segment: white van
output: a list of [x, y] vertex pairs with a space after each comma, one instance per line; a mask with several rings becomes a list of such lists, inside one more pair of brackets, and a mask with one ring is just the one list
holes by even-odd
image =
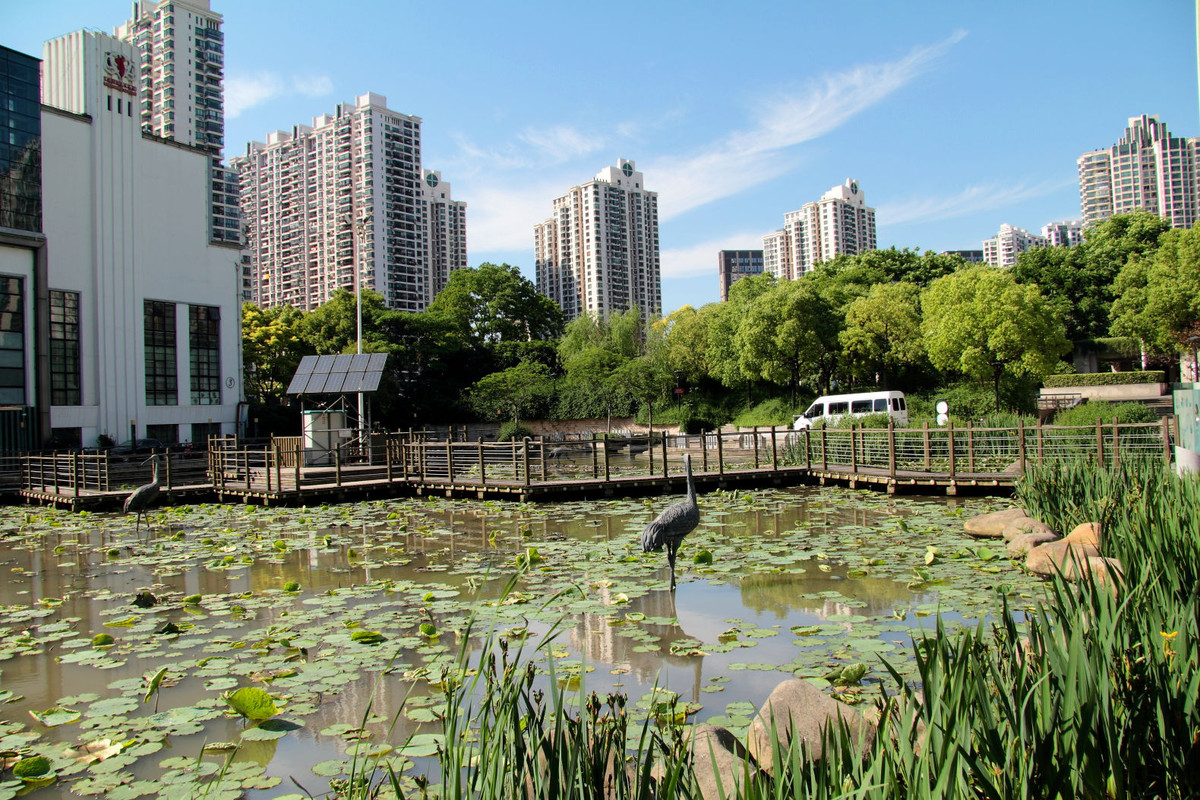
[[873, 413], [887, 413], [900, 426], [908, 425], [909, 418], [904, 393], [899, 391], [877, 391], [859, 393], [822, 396], [816, 399], [804, 413], [794, 418], [793, 430], [808, 430], [818, 419], [825, 419], [827, 425], [834, 425], [844, 416], [862, 417]]

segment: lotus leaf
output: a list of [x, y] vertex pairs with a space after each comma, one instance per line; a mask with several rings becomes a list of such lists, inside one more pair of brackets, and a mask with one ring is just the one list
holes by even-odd
[[278, 714], [278, 709], [272, 697], [265, 691], [256, 687], [244, 687], [231, 693], [226, 693], [223, 698], [237, 713], [250, 720], [266, 720]]

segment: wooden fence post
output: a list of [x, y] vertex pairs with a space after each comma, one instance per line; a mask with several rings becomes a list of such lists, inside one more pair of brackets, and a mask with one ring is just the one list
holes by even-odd
[[298, 444], [295, 449], [294, 469], [295, 483], [295, 487], [297, 491], [301, 488], [301, 475], [302, 453], [301, 447]]
[[895, 422], [889, 415], [888, 426], [889, 469], [889, 477], [893, 479], [896, 477], [896, 445]]
[[283, 488], [281, 477], [282, 464], [282, 460], [280, 448], [278, 442], [273, 442], [274, 452], [274, 458], [276, 474], [275, 482], [276, 490], [277, 492], [281, 492]]
[[530, 437], [524, 437], [523, 442], [522, 454], [523, 472], [523, 485], [527, 487], [530, 485], [529, 466], [529, 453]]
[[[79, 465], [81, 457], [77, 454], [73, 456], [73, 469], [74, 473], [73, 480], [74, 489], [73, 494], [77, 499], [80, 495]], [[83, 478], [86, 480], [86, 471]]]
[[664, 430], [662, 438], [662, 457], [663, 477], [668, 478], [668, 459], [667, 442], [666, 431]]
[[482, 437], [478, 437], [477, 445], [478, 455], [478, 460], [480, 475], [480, 481], [481, 485], [486, 485], [486, 466], [483, 439]]
[[1097, 463], [1101, 468], [1105, 468], [1105, 459], [1103, 435], [1103, 427], [1101, 419], [1097, 416], [1096, 423], [1096, 445]]
[[923, 437], [924, 459], [924, 471], [927, 473], [931, 471], [931, 444], [929, 426], [927, 419], [923, 424]]
[[827, 431], [824, 425], [820, 430], [821, 434], [820, 439], [821, 444], [822, 468], [824, 471], [828, 471], [827, 442]]
[[1170, 445], [1170, 436], [1169, 419], [1165, 417], [1160, 420], [1160, 434], [1162, 443], [1164, 464], [1170, 465], [1172, 456]]
[[716, 433], [717, 439], [718, 471], [718, 474], [723, 475], [724, 473], [723, 450], [722, 434], [719, 428]]
[[453, 448], [451, 439], [448, 436], [446, 444], [447, 475], [447, 479], [450, 486], [453, 486], [454, 480]]
[[974, 454], [974, 434], [972, 421], [968, 421], [967, 426], [968, 469], [968, 473], [975, 473]]
[[811, 428], [809, 428], [804, 430], [805, 453], [805, 462], [806, 470], [811, 470], [812, 463], [811, 458]]
[[264, 446], [263, 452], [264, 470], [266, 491], [270, 494], [272, 483], [272, 465], [270, 457], [270, 446]]
[[708, 472], [707, 438], [708, 433], [702, 431], [699, 436], [702, 460], [702, 472]]
[[952, 481], [955, 478], [956, 470], [954, 432], [952, 420], [947, 420], [947, 434], [949, 454], [949, 476]]
[[1113, 458], [1113, 464], [1114, 468], [1120, 466], [1119, 436], [1118, 417], [1114, 415], [1112, 428], [1113, 432], [1113, 444], [1112, 448]]
[[546, 480], [546, 463], [545, 440], [543, 434], [538, 434], [538, 445], [540, 453], [539, 464], [540, 462], [541, 477], [543, 481]]
[[1037, 422], [1036, 431], [1037, 464], [1040, 466], [1044, 463], [1044, 432], [1041, 418], [1039, 417]]
[[778, 471], [777, 442], [776, 426], [772, 424], [771, 431], [771, 462], [773, 471]]
[[603, 456], [604, 478], [606, 482], [610, 482], [610, 467], [608, 445], [608, 440], [606, 436], [602, 441], [601, 445]]
[[1025, 431], [1023, 420], [1018, 417], [1017, 437], [1018, 435], [1018, 467], [1022, 475], [1026, 468], [1026, 454]]
[[752, 437], [754, 448], [754, 456], [753, 461], [754, 469], [757, 470], [760, 466], [759, 462], [758, 443], [758, 426], [752, 426]]
[[850, 429], [851, 470], [852, 473], [857, 473], [857, 469], [858, 455], [856, 445], [856, 424], [852, 423]]
[[341, 471], [340, 448], [334, 448], [335, 483], [339, 488], [342, 484]]

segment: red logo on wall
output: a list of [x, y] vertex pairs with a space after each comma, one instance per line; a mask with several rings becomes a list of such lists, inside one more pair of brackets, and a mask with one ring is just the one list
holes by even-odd
[[105, 76], [103, 80], [104, 85], [108, 88], [132, 95], [137, 95], [137, 89], [132, 80], [132, 64], [127, 57], [119, 53], [107, 52], [105, 56]]

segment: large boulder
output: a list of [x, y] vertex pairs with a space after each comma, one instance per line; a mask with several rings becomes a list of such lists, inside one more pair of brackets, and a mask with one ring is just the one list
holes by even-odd
[[1046, 531], [1026, 532], [1015, 536], [1008, 541], [1007, 550], [1011, 558], [1025, 558], [1031, 550], [1040, 545], [1057, 540], [1057, 535], [1051, 530], [1047, 529]]
[[1122, 563], [1118, 559], [1102, 557], [1090, 557], [1087, 565], [1097, 585], [1115, 591], [1119, 581], [1123, 580], [1124, 576]]
[[1011, 541], [1016, 537], [1024, 534], [1033, 533], [1049, 534], [1051, 538], [1059, 538], [1052, 528], [1039, 520], [1024, 516], [1013, 520], [1004, 527], [1001, 535], [1007, 541]]
[[772, 767], [772, 727], [781, 747], [788, 748], [794, 738], [804, 742], [809, 758], [817, 759], [823, 755], [822, 731], [830, 725], [844, 723], [851, 734], [861, 746], [866, 747], [874, 740], [875, 725], [854, 709], [834, 699], [821, 689], [804, 680], [792, 679], [779, 684], [765, 702], [747, 732], [747, 746], [751, 755], [764, 771], [770, 772]]
[[732, 733], [723, 728], [705, 724], [692, 727], [689, 738], [694, 776], [701, 795], [705, 800], [717, 800], [742, 796], [746, 781], [767, 780], [750, 757], [748, 751]]
[[967, 520], [964, 527], [967, 534], [977, 538], [1000, 538], [1006, 526], [1014, 520], [1027, 517], [1023, 509], [1013, 508], [987, 514]]
[[1098, 550], [1102, 549], [1101, 524], [1094, 522], [1086, 522], [1075, 527], [1065, 538], [1065, 540], [1074, 544], [1088, 545]]
[[1026, 566], [1030, 571], [1043, 576], [1051, 576], [1059, 572], [1068, 579], [1074, 579], [1084, 570], [1088, 569], [1088, 559], [1100, 555], [1099, 550], [1091, 545], [1074, 543], [1062, 539], [1039, 545], [1030, 551], [1026, 560]]

